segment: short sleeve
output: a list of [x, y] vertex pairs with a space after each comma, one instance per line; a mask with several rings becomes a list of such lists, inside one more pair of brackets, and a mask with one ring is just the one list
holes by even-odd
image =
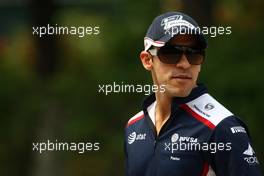
[[210, 164], [215, 172], [217, 176], [262, 176], [261, 171], [258, 159], [254, 150], [250, 139], [248, 130], [245, 124], [241, 120], [234, 116], [230, 116], [225, 119], [216, 126], [213, 133], [211, 137], [210, 144], [215, 143], [218, 147], [216, 152], [211, 152], [213, 151], [208, 152], [210, 157]]

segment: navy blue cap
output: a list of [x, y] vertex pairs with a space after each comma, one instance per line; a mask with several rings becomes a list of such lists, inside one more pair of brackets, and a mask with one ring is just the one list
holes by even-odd
[[158, 16], [155, 18], [150, 26], [144, 39], [144, 43], [145, 51], [146, 51], [152, 46], [161, 47], [165, 45], [170, 39], [179, 34], [192, 34], [196, 35], [199, 42], [199, 47], [203, 49], [207, 48], [207, 42], [205, 36], [201, 33], [201, 29], [195, 21], [189, 16], [183, 13], [179, 12], [168, 12]]

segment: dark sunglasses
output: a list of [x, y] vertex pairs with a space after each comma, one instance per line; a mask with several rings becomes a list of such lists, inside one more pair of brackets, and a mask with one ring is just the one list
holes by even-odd
[[158, 49], [156, 48], [154, 48], [149, 50], [149, 53], [154, 56], [158, 56], [161, 62], [168, 64], [177, 64], [180, 60], [181, 59], [183, 54], [185, 55], [188, 61], [191, 65], [198, 65], [202, 64], [205, 58], [205, 50], [201, 49], [197, 49], [189, 47], [184, 46], [166, 45]]

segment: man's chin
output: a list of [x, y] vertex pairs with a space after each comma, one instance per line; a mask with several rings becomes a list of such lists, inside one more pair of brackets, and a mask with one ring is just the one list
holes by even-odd
[[186, 97], [190, 94], [192, 89], [180, 88], [175, 88], [171, 89], [168, 89], [166, 90], [169, 96], [170, 95], [172, 97]]

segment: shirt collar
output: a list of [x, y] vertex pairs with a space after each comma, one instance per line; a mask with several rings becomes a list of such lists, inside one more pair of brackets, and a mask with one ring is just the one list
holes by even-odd
[[[176, 110], [174, 109], [178, 109], [179, 105], [184, 104], [193, 100], [197, 98], [203, 94], [208, 92], [206, 87], [202, 84], [198, 84], [197, 87], [193, 88], [190, 94], [186, 97], [174, 97], [172, 103], [171, 110], [172, 112]], [[155, 92], [144, 99], [143, 104], [143, 109], [144, 113], [146, 113], [149, 106], [153, 104], [156, 100], [155, 94]]]

